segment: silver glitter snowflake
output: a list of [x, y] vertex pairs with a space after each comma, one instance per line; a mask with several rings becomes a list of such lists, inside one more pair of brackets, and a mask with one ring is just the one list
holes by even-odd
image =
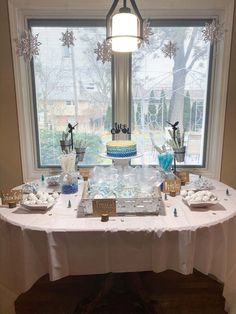
[[74, 36], [74, 34], [72, 30], [70, 31], [67, 29], [65, 33], [62, 32], [62, 38], [59, 39], [62, 41], [62, 46], [67, 46], [69, 48], [70, 46], [74, 46], [74, 42], [76, 39]]
[[169, 57], [171, 59], [175, 57], [178, 49], [177, 46], [178, 45], [174, 42], [170, 41], [166, 44], [163, 45], [165, 46], [161, 49], [162, 53], [163, 51], [164, 57]]
[[143, 43], [149, 44], [149, 41], [150, 35], [151, 37], [154, 33], [151, 27], [150, 28], [150, 23], [146, 18], [143, 22]]
[[106, 62], [110, 62], [112, 58], [112, 49], [111, 42], [104, 40], [102, 43], [98, 42], [97, 44], [97, 48], [93, 50], [97, 55], [97, 61], [101, 60], [103, 64]]
[[16, 44], [16, 48], [17, 48], [16, 52], [19, 57], [22, 56], [24, 57], [25, 61], [30, 61], [34, 55], [39, 55], [39, 47], [41, 44], [38, 40], [38, 35], [40, 34], [32, 35], [33, 34], [29, 31], [27, 30], [26, 29], [19, 40], [17, 39], [15, 40]]
[[202, 30], [202, 37], [205, 42], [211, 42], [211, 43], [222, 40], [226, 31], [224, 28], [224, 24], [223, 23], [221, 24], [213, 20], [212, 23], [206, 23]]

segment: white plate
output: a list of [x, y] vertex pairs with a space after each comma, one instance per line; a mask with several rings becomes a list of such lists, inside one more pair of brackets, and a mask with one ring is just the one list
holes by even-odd
[[218, 200], [214, 201], [201, 202], [197, 201], [188, 201], [184, 198], [182, 198], [183, 202], [189, 206], [190, 207], [200, 208], [204, 208], [212, 206], [217, 204], [218, 202]]
[[102, 156], [100, 157], [116, 160], [129, 160], [135, 158], [139, 158], [143, 156], [143, 154], [137, 154], [133, 156], [125, 157], [115, 157], [109, 156], [105, 153], [102, 153], [98, 155]]
[[23, 202], [20, 203], [21, 207], [22, 207], [29, 210], [40, 211], [46, 211], [52, 208], [56, 202], [54, 202], [46, 204], [40, 204], [30, 205], [26, 204]]

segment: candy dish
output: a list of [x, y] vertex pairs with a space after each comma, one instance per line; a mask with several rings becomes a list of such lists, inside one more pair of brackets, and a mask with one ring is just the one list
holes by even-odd
[[33, 183], [26, 183], [22, 186], [22, 190], [24, 194], [37, 193], [38, 189], [38, 184], [31, 182]]
[[36, 204], [32, 204], [26, 203], [23, 201], [20, 203], [21, 207], [22, 207], [29, 210], [42, 211], [46, 211], [50, 209], [55, 205], [56, 201], [55, 201], [51, 203], [50, 203], [46, 202], [48, 203]]
[[201, 177], [199, 178], [197, 178], [192, 181], [184, 186], [184, 189], [187, 190], [201, 191], [208, 190], [213, 190], [214, 188], [211, 182], [207, 178]]
[[31, 193], [20, 203], [21, 206], [27, 209], [34, 210], [47, 210], [51, 208], [56, 202], [56, 201], [59, 196], [60, 195], [56, 192], [54, 192], [51, 194], [44, 192], [38, 191], [37, 194]]
[[181, 193], [183, 202], [187, 204], [188, 206], [193, 207], [209, 207], [214, 205], [218, 203], [218, 200], [216, 195], [215, 195], [211, 192], [207, 190], [208, 191], [200, 191], [196, 192], [192, 191], [182, 191]]
[[51, 176], [46, 179], [47, 185], [50, 186], [56, 186], [60, 184], [60, 176], [58, 175], [54, 176]]
[[204, 208], [212, 206], [217, 204], [219, 202], [217, 201], [210, 201], [206, 202], [202, 201], [188, 201], [183, 198], [183, 202], [187, 204], [189, 207], [198, 208]]

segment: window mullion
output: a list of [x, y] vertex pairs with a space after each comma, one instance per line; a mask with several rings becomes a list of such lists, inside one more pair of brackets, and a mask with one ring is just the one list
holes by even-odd
[[[115, 53], [114, 57], [113, 70], [113, 106], [114, 110], [113, 115], [113, 122], [124, 124], [130, 126], [130, 120], [131, 86], [131, 75], [130, 70], [131, 62], [131, 58], [130, 54], [126, 53]], [[127, 136], [120, 133], [120, 138]]]

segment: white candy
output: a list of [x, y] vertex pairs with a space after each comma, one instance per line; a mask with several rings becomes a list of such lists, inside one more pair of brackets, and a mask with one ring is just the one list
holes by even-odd
[[46, 202], [47, 200], [47, 196], [43, 195], [40, 197], [40, 199], [42, 202]]
[[188, 194], [189, 193], [185, 190], [184, 190], [182, 191], [181, 192], [181, 196], [186, 197]]
[[[208, 191], [199, 191], [195, 193], [192, 191], [188, 191], [187, 196], [184, 197], [186, 201], [191, 202], [206, 202], [213, 201], [217, 200], [217, 198], [212, 192]], [[182, 196], [186, 194], [184, 193], [182, 193]]]
[[44, 193], [40, 191], [39, 191], [38, 191], [36, 195], [39, 199], [42, 195]]
[[52, 197], [55, 199], [57, 199], [59, 196], [60, 195], [56, 192], [53, 192]]
[[54, 198], [51, 196], [49, 196], [47, 200], [49, 203], [53, 203], [54, 202]]
[[94, 197], [94, 199], [102, 199], [104, 197], [102, 195], [96, 194]]
[[34, 201], [32, 200], [36, 201], [37, 199], [36, 195], [32, 193], [29, 194], [27, 199], [31, 201]]
[[205, 195], [205, 191], [200, 191], [196, 193], [198, 196], [204, 196]]
[[190, 196], [194, 195], [194, 191], [190, 190], [189, 192], [188, 190], [188, 196]]

